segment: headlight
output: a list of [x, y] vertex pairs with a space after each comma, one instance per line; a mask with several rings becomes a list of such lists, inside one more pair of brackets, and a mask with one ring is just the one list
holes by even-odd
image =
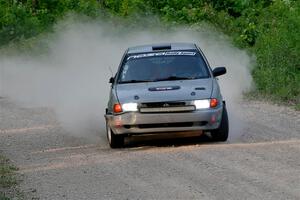
[[194, 100], [193, 104], [195, 105], [196, 109], [203, 109], [211, 107], [210, 106], [210, 100], [209, 99], [206, 99], [202, 100]]
[[196, 100], [193, 101], [194, 106], [195, 104], [196, 109], [204, 109], [217, 107], [218, 103], [218, 100], [214, 98], [210, 99]]
[[138, 104], [136, 103], [126, 103], [122, 105], [122, 108], [123, 112], [136, 111], [138, 111]]

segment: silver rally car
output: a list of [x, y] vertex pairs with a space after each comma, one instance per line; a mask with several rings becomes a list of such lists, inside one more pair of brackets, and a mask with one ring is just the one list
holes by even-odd
[[129, 135], [156, 133], [195, 131], [210, 132], [211, 138], [215, 141], [226, 141], [228, 137], [228, 120], [225, 102], [222, 97], [216, 77], [226, 73], [226, 67], [216, 67], [213, 71], [201, 50], [197, 45], [189, 43], [172, 43], [170, 44], [160, 44], [139, 46], [128, 48], [124, 54], [115, 77], [110, 78], [111, 88], [109, 100], [105, 115], [107, 136], [109, 143], [112, 148], [122, 147], [124, 143], [124, 137]]

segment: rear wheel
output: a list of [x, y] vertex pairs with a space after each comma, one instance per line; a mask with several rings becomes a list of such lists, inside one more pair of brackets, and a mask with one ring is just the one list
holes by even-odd
[[212, 131], [211, 132], [211, 136], [214, 141], [227, 141], [228, 137], [229, 128], [228, 119], [227, 108], [226, 110], [225, 104], [223, 108], [223, 109], [221, 122], [219, 128]]
[[113, 132], [107, 123], [106, 121], [106, 129], [107, 137], [109, 144], [111, 148], [119, 148], [123, 147], [124, 143], [124, 136], [122, 135], [117, 135], [113, 133]]

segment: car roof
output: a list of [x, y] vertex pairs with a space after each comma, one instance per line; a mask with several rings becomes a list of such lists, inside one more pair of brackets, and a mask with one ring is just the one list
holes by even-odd
[[127, 54], [142, 53], [153, 52], [165, 50], [197, 50], [197, 48], [195, 44], [191, 43], [161, 43], [157, 44], [153, 44], [136, 46], [128, 48]]

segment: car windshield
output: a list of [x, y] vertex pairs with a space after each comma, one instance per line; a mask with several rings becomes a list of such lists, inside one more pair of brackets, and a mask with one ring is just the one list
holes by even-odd
[[206, 65], [203, 59], [199, 53], [191, 51], [171, 51], [167, 52], [150, 53], [130, 55], [126, 57], [123, 63], [120, 74], [119, 73], [118, 83], [129, 83], [148, 82], [161, 81], [182, 80], [208, 78], [209, 76], [208, 70]]

